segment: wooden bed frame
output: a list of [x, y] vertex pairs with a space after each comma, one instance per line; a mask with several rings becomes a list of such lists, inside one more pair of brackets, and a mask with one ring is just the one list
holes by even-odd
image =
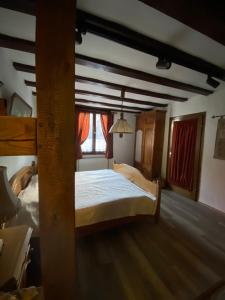
[[[87, 235], [101, 231], [102, 231], [125, 225], [132, 222], [142, 221], [146, 222], [153, 222], [157, 223], [159, 219], [160, 215], [160, 193], [161, 195], [160, 185], [159, 181], [155, 183], [155, 187], [157, 206], [155, 215], [151, 216], [152, 215], [142, 215], [130, 216], [111, 220], [97, 223], [92, 225], [87, 225], [80, 227], [76, 228], [76, 232], [78, 237], [86, 236]], [[6, 173], [6, 168], [0, 168], [0, 179], [2, 179], [1, 183], [5, 188], [6, 193], [4, 195], [4, 199], [8, 199], [8, 202], [18, 205], [20, 199], [16, 204], [15, 198], [15, 194], [17, 197], [21, 190], [27, 187], [29, 183], [32, 176], [37, 173], [37, 165], [33, 162], [31, 166], [26, 166], [21, 169], [13, 175], [9, 182]], [[18, 209], [14, 211], [16, 215]]]

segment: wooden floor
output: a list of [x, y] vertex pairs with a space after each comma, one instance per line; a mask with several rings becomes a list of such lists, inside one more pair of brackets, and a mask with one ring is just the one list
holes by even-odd
[[222, 279], [225, 279], [225, 215], [196, 202], [183, 198], [170, 191], [163, 191], [161, 210], [161, 219], [159, 224], [133, 224], [122, 228], [88, 237], [78, 240], [77, 260], [78, 300], [109, 300], [176, 299], [194, 299]]

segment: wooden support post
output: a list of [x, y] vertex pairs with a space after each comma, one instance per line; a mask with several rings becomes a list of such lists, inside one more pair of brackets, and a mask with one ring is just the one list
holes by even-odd
[[75, 299], [75, 224], [74, 191], [75, 139], [74, 106], [75, 42], [75, 0], [54, 1], [46, 0], [39, 0], [37, 12], [36, 45], [37, 45], [36, 56], [37, 100], [37, 145], [38, 157], [39, 191], [40, 237], [44, 296], [46, 300], [61, 299], [67, 300]]

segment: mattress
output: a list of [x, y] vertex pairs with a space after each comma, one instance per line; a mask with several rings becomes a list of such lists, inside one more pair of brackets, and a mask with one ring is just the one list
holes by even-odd
[[[146, 192], [131, 182], [122, 175], [112, 170], [107, 169], [103, 170], [78, 172], [75, 173], [75, 203], [76, 227], [88, 225], [119, 218], [138, 215], [154, 215], [156, 210], [156, 196]], [[19, 197], [22, 203], [22, 208], [17, 217], [16, 218], [17, 223], [24, 223], [30, 226], [36, 231], [38, 228], [38, 175], [32, 176], [32, 178], [27, 188], [21, 191], [18, 197]]]

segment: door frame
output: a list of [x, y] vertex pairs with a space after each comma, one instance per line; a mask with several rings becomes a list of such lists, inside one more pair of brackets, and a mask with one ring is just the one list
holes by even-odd
[[[192, 114], [176, 116], [174, 117], [170, 117], [169, 126], [169, 134], [167, 154], [166, 180], [166, 183], [169, 188], [178, 193], [182, 195], [195, 201], [197, 201], [199, 196], [200, 178], [201, 171], [202, 165], [202, 158], [204, 141], [205, 123], [206, 116], [206, 112], [199, 112], [201, 113], [196, 113]], [[170, 184], [168, 178], [169, 180], [169, 168], [170, 156], [172, 141], [172, 132], [173, 134], [172, 126], [174, 121], [180, 121], [189, 119], [197, 117], [199, 121], [200, 122], [198, 126], [197, 137], [197, 143], [195, 152], [194, 175], [194, 179], [193, 190], [194, 191], [190, 192], [180, 187], [173, 185]]]

